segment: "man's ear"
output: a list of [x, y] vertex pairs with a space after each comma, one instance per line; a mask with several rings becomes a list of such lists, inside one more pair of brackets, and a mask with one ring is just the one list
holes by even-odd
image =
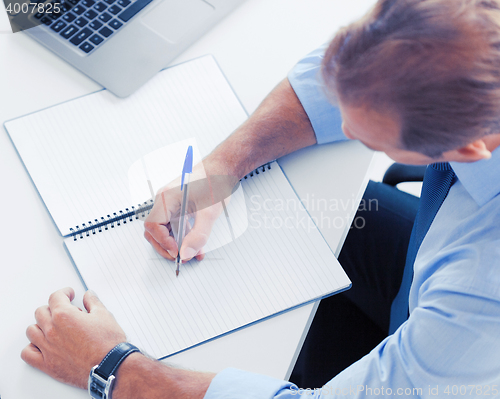
[[486, 144], [483, 139], [479, 139], [475, 141], [455, 150], [453, 150], [443, 154], [451, 161], [462, 162], [475, 162], [480, 160], [487, 159], [491, 158], [491, 153], [488, 149]]

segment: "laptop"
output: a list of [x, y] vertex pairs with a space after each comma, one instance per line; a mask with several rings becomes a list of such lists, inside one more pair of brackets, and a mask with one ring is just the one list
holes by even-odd
[[244, 0], [48, 0], [36, 7], [28, 17], [28, 24], [36, 26], [21, 30], [119, 97], [126, 97], [132, 93], [197, 39]]

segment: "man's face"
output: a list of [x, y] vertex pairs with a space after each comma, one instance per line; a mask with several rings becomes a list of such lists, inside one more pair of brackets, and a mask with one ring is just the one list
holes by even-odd
[[340, 109], [342, 114], [343, 120], [342, 128], [345, 135], [350, 139], [356, 139], [372, 150], [385, 152], [391, 158], [397, 162], [405, 164], [423, 165], [438, 162], [445, 161], [444, 157], [436, 158], [432, 158], [418, 152], [411, 151], [400, 148], [400, 124], [397, 120], [397, 118], [387, 114], [382, 114], [365, 107], [356, 108], [340, 104]]

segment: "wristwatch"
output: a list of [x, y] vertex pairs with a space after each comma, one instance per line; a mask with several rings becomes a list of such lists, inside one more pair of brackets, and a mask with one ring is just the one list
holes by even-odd
[[135, 352], [140, 352], [140, 350], [134, 345], [127, 343], [120, 343], [111, 350], [104, 358], [99, 365], [94, 366], [91, 370], [88, 381], [88, 391], [91, 398], [98, 399], [111, 399], [113, 386], [115, 381], [115, 372], [126, 357]]

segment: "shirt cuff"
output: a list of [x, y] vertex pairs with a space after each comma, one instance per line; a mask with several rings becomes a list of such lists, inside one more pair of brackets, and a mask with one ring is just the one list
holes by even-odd
[[348, 140], [341, 130], [342, 120], [339, 108], [335, 106], [328, 100], [322, 80], [320, 72], [321, 64], [327, 45], [324, 45], [309, 54], [297, 63], [295, 67], [288, 73], [288, 79], [311, 122], [318, 144], [336, 141]]
[[204, 398], [205, 399], [270, 399], [274, 397], [284, 390], [288, 390], [294, 385], [289, 382], [262, 375], [247, 372], [232, 368], [228, 368], [217, 374], [211, 383]]

